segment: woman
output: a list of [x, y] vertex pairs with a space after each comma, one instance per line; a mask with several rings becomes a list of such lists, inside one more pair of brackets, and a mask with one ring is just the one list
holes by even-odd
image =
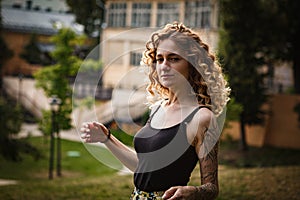
[[[126, 166], [134, 172], [134, 180], [135, 188], [130, 199], [167, 199], [171, 200], [178, 199], [215, 199], [218, 194], [218, 141], [220, 133], [215, 117], [220, 115], [228, 100], [229, 89], [222, 73], [220, 66], [216, 63], [215, 58], [209, 51], [208, 45], [202, 42], [198, 34], [181, 24], [175, 22], [152, 34], [151, 38], [146, 44], [146, 49], [143, 55], [143, 61], [149, 68], [149, 84], [147, 88], [151, 112], [148, 122], [135, 136], [134, 141], [135, 152], [123, 144], [109, 133], [111, 132], [103, 124], [96, 122], [85, 123], [82, 127], [82, 139], [86, 142], [103, 142], [113, 154]], [[200, 164], [201, 186], [187, 186], [190, 176], [198, 161]]]

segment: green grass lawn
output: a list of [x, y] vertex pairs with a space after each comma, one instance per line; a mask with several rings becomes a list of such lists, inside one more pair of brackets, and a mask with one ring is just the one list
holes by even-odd
[[[91, 199], [128, 200], [133, 187], [132, 175], [119, 175], [116, 170], [110, 168], [102, 164], [93, 156], [89, 152], [82, 143], [68, 141], [62, 140], [62, 177], [56, 177], [54, 174], [54, 180], [48, 180], [48, 151], [49, 143], [41, 137], [26, 139], [40, 150], [42, 156], [38, 161], [26, 154], [22, 154], [23, 162], [13, 162], [7, 161], [0, 157], [0, 178], [18, 180], [18, 184], [14, 185], [0, 186], [0, 199], [22, 199], [26, 200], [45, 199], [70, 199], [74, 200], [85, 199], [83, 200]], [[300, 199], [300, 186], [299, 182], [300, 178], [300, 151], [269, 148], [250, 148], [249, 153], [238, 153], [236, 143], [221, 143], [220, 154], [220, 160], [219, 175], [220, 189], [219, 200], [234, 200], [279, 199]], [[199, 168], [197, 167], [193, 173], [190, 184], [199, 185]], [[69, 151], [81, 153], [79, 157], [71, 157], [67, 155]], [[100, 155], [108, 156], [108, 152], [104, 149], [98, 149]]]

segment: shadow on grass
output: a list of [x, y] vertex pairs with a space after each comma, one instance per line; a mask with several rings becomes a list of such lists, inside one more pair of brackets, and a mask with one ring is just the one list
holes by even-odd
[[257, 167], [263, 167], [286, 166], [300, 166], [300, 150], [293, 149], [277, 148], [268, 146], [262, 147], [251, 147], [250, 145], [247, 151], [243, 151], [239, 150], [239, 146], [238, 142], [234, 141], [221, 141], [220, 148], [220, 153], [219, 160], [220, 164], [228, 166], [240, 168]]

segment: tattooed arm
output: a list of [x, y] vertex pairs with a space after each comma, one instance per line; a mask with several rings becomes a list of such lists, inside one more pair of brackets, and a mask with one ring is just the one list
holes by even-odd
[[[216, 121], [212, 113], [207, 109], [201, 109], [195, 116], [187, 128], [188, 135], [188, 139], [195, 147], [197, 153], [199, 158], [201, 178], [201, 186], [176, 186], [171, 188], [164, 193], [163, 199], [173, 200], [177, 199], [200, 200], [214, 200], [218, 195], [219, 190], [218, 183], [218, 141], [220, 134]], [[197, 133], [193, 133], [193, 130], [197, 130], [198, 129]]]
[[211, 200], [215, 199], [218, 195], [219, 190], [218, 185], [218, 142], [209, 153], [208, 155], [200, 159], [200, 163], [201, 181], [202, 186], [196, 186], [197, 191], [196, 192], [197, 199], [202, 200]]
[[216, 119], [212, 113], [209, 120], [208, 115], [207, 116], [202, 127], [206, 127], [206, 129], [201, 131], [201, 127], [199, 127], [200, 131], [200, 135], [198, 132], [197, 136], [201, 135], [200, 136], [196, 142], [196, 151], [197, 151], [200, 163], [201, 182], [201, 186], [196, 187], [197, 191], [196, 192], [197, 199], [202, 200], [211, 200], [215, 199], [218, 195], [219, 191], [218, 180], [218, 146], [219, 142], [220, 131], [218, 127]]
[[218, 169], [217, 155], [218, 149], [218, 144], [216, 144], [214, 148], [211, 151], [206, 157], [200, 159], [201, 182], [202, 186], [178, 186], [172, 187], [164, 193], [163, 198], [165, 200], [175, 200], [180, 199], [187, 200], [215, 200], [218, 195], [219, 190], [218, 189], [218, 179], [217, 175]]

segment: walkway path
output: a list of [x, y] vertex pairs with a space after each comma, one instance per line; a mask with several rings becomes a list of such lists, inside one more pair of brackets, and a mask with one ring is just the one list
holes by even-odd
[[18, 181], [5, 179], [0, 179], [0, 186], [9, 185], [13, 185], [18, 183]]
[[[18, 135], [18, 137], [38, 136], [42, 136], [43, 134], [38, 130], [38, 126], [35, 124], [23, 124], [20, 132]], [[65, 131], [60, 131], [60, 135], [62, 139], [68, 140], [76, 142], [82, 142], [80, 135], [74, 127], [73, 129], [72, 129]], [[119, 172], [120, 176], [121, 175], [131, 174], [132, 172], [124, 166], [123, 167]], [[96, 145], [100, 147], [101, 148], [106, 148], [106, 146], [104, 144], [98, 143], [93, 144]]]
[[[92, 109], [83, 108], [81, 107], [73, 108], [72, 116], [73, 120], [75, 126], [80, 126], [82, 122], [89, 121], [101, 121], [102, 123], [106, 123], [110, 122], [115, 119], [129, 122], [143, 115], [147, 108], [147, 106], [143, 103], [146, 102], [146, 95], [144, 91], [133, 90], [127, 89], [114, 89], [112, 100], [102, 104], [93, 105]], [[35, 117], [40, 118], [42, 117], [42, 110], [44, 109], [48, 110], [50, 106], [47, 98], [42, 90], [35, 87], [35, 79], [23, 78], [21, 82], [17, 77], [3, 77], [3, 87], [8, 94], [22, 104], [26, 109], [32, 113]]]
[[[25, 124], [22, 124], [21, 130], [19, 134], [18, 133], [18, 137], [22, 137], [35, 136], [41, 136], [43, 135], [39, 129], [37, 124], [29, 124], [23, 123]], [[67, 131], [60, 131], [61, 138], [64, 139], [79, 142], [81, 142], [81, 140], [80, 136], [75, 128], [74, 128]]]
[[[24, 138], [27, 137], [36, 137], [44, 135], [38, 129], [38, 125], [36, 124], [29, 124], [23, 123], [25, 124], [22, 124], [21, 130], [18, 135], [18, 137]], [[81, 142], [81, 139], [79, 134], [75, 128], [74, 128], [67, 131], [60, 131], [61, 138], [64, 139], [77, 142]], [[0, 186], [18, 184], [18, 181], [14, 180], [4, 179], [0, 179]], [[131, 171], [124, 166], [123, 165], [123, 169], [122, 169], [117, 173], [120, 175], [127, 175], [132, 173]], [[96, 145], [103, 148], [106, 148], [105, 145], [98, 143], [94, 145]]]

